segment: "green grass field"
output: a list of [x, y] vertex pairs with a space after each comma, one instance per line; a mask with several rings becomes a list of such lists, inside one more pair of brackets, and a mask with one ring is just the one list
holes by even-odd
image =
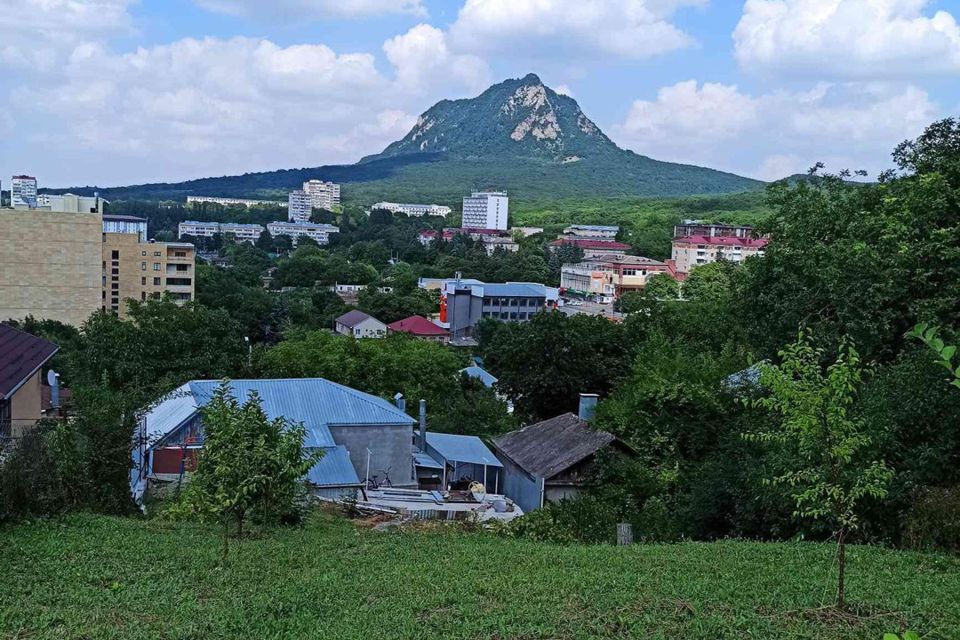
[[26, 524], [0, 531], [0, 638], [548, 638], [881, 638], [884, 631], [896, 631], [902, 618], [925, 639], [960, 638], [960, 558], [853, 546], [849, 553], [849, 599], [872, 616], [856, 621], [841, 621], [811, 611], [832, 599], [832, 546], [819, 544], [726, 542], [618, 547], [553, 546], [454, 531], [379, 532], [356, 528], [350, 522], [326, 515], [314, 516], [305, 528], [272, 531], [244, 541], [221, 567], [221, 540], [216, 529], [199, 526], [78, 515], [59, 521]]

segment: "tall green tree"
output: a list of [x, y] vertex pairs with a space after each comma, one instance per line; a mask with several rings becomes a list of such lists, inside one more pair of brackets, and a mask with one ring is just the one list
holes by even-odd
[[753, 406], [769, 411], [775, 421], [774, 426], [746, 434], [747, 438], [776, 448], [782, 472], [770, 479], [772, 483], [789, 487], [796, 507], [795, 516], [827, 522], [835, 531], [837, 543], [838, 574], [836, 602], [838, 608], [845, 609], [846, 546], [848, 535], [860, 526], [859, 514], [865, 500], [885, 498], [893, 473], [884, 461], [871, 456], [872, 435], [869, 426], [857, 413], [857, 395], [863, 380], [860, 356], [849, 342], [842, 342], [835, 362], [823, 370], [824, 351], [813, 346], [802, 332], [798, 340], [781, 351], [781, 364], [760, 363], [759, 386], [768, 393], [752, 400]]

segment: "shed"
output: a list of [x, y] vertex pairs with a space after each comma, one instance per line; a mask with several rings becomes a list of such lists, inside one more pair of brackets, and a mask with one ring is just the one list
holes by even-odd
[[546, 502], [556, 502], [579, 495], [597, 453], [606, 449], [611, 449], [633, 456], [632, 450], [612, 434], [591, 428], [588, 422], [570, 412], [501, 436], [493, 440], [494, 449], [504, 464], [504, 494], [518, 503], [525, 512], [541, 507]]
[[428, 432], [426, 436], [426, 448], [420, 455], [425, 454], [440, 467], [440, 483], [442, 487], [468, 485], [472, 482], [482, 482], [490, 493], [498, 493], [500, 487], [502, 464], [493, 453], [483, 443], [479, 437], [474, 436]]

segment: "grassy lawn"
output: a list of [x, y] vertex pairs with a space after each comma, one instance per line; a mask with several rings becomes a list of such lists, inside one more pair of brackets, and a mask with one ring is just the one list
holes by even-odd
[[857, 622], [841, 622], [810, 611], [832, 599], [832, 546], [808, 543], [769, 544], [737, 542], [638, 545], [630, 548], [553, 546], [454, 532], [373, 532], [331, 516], [316, 515], [305, 528], [280, 530], [244, 541], [221, 567], [219, 532], [207, 527], [78, 515], [59, 521], [28, 524], [0, 531], [0, 638], [559, 638], [626, 637], [649, 638], [881, 638], [883, 631], [896, 631], [902, 618], [926, 639], [960, 637], [960, 558], [853, 546], [849, 553], [849, 599], [875, 615]]

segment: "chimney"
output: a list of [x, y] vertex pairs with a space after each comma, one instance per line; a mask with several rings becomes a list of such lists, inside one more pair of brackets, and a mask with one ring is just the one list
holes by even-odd
[[405, 412], [406, 408], [406, 404], [405, 399], [402, 393], [398, 392], [394, 397], [395, 403], [398, 409]]
[[419, 405], [419, 416], [420, 442], [421, 452], [426, 452], [426, 403], [425, 399], [421, 399]]
[[599, 396], [597, 394], [581, 393], [579, 396], [579, 408], [578, 417], [584, 421], [591, 421], [594, 417]]

